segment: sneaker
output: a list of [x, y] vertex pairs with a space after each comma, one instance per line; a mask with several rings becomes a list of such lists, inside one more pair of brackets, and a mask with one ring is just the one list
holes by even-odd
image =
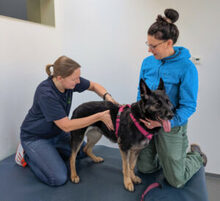
[[201, 150], [200, 146], [196, 144], [191, 144], [191, 152], [198, 152], [201, 156], [203, 160], [203, 165], [206, 166], [207, 162], [207, 157]]
[[23, 148], [21, 144], [19, 144], [17, 148], [16, 154], [15, 157], [15, 162], [20, 166], [25, 167], [27, 164], [25, 160], [24, 159], [24, 152]]

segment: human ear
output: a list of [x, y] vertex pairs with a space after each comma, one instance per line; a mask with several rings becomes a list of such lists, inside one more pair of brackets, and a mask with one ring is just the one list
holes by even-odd
[[173, 45], [173, 40], [169, 39], [167, 41], [167, 45], [168, 47], [172, 47]]
[[60, 81], [63, 79], [61, 76], [57, 76], [56, 78], [59, 82]]

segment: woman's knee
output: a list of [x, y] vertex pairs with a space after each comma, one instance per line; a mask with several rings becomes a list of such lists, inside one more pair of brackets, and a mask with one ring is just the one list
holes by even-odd
[[67, 174], [58, 174], [60, 175], [56, 175], [52, 177], [48, 178], [48, 179], [45, 183], [50, 186], [60, 186], [66, 183], [68, 179], [68, 178]]
[[180, 188], [184, 186], [184, 185], [187, 181], [185, 180], [183, 175], [176, 173], [176, 175], [174, 171], [174, 174], [168, 174], [164, 173], [164, 175], [168, 183], [172, 186], [176, 188]]
[[186, 181], [181, 180], [183, 181], [176, 179], [177, 180], [173, 179], [167, 182], [172, 186], [176, 188], [180, 188], [184, 186], [186, 182]]

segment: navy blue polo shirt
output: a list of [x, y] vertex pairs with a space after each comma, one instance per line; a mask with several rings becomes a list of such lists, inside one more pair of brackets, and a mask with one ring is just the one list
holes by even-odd
[[58, 120], [68, 116], [71, 108], [72, 98], [73, 92], [82, 92], [89, 88], [90, 84], [89, 80], [80, 77], [80, 83], [76, 85], [74, 89], [67, 89], [63, 93], [58, 90], [52, 80], [52, 76], [40, 83], [35, 92], [33, 104], [31, 108], [25, 118], [21, 126], [21, 139], [34, 138], [50, 138], [55, 136], [63, 132], [53, 121]]

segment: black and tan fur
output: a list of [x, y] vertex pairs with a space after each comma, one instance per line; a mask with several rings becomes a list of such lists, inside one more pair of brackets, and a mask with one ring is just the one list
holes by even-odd
[[[158, 89], [155, 91], [150, 90], [143, 80], [140, 80], [140, 84], [141, 100], [132, 104], [130, 108], [126, 108], [122, 113], [120, 119], [120, 124], [118, 132], [118, 139], [116, 136], [114, 131], [109, 131], [103, 122], [98, 122], [92, 125], [95, 127], [97, 132], [91, 131], [86, 131], [88, 127], [71, 132], [71, 138], [72, 154], [70, 159], [71, 175], [71, 182], [78, 183], [80, 179], [76, 171], [75, 163], [77, 154], [83, 141], [85, 135], [87, 135], [87, 143], [83, 150], [94, 162], [102, 162], [103, 158], [95, 156], [92, 152], [93, 147], [103, 135], [104, 135], [114, 143], [118, 143], [122, 159], [124, 183], [125, 188], [130, 191], [134, 191], [134, 187], [133, 183], [141, 183], [141, 179], [135, 175], [134, 170], [138, 156], [141, 150], [149, 144], [149, 140], [139, 132], [128, 114], [132, 113], [136, 120], [148, 118], [154, 120], [161, 120], [159, 119], [167, 120], [173, 117], [172, 106], [165, 92], [163, 82], [161, 78]], [[107, 101], [99, 101], [95, 102], [91, 102], [85, 103], [76, 108], [71, 119], [85, 117], [106, 110], [110, 110], [111, 118], [115, 126], [116, 118], [119, 108], [119, 106]], [[156, 128], [149, 130], [143, 123], [139, 122], [141, 126], [151, 133], [153, 134], [161, 128]]]

